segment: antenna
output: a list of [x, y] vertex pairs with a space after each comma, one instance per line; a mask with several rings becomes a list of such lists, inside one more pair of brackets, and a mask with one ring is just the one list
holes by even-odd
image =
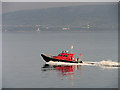
[[72, 44], [71, 46], [71, 54], [72, 52], [73, 47], [74, 48]]

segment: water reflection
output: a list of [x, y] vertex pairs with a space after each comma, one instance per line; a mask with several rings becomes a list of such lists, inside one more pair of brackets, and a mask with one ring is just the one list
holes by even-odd
[[79, 70], [81, 76], [82, 72], [81, 71], [81, 65], [54, 65], [46, 64], [42, 67], [42, 71], [46, 71], [55, 70], [60, 74], [57, 75], [62, 76], [74, 76], [75, 75], [75, 71], [78, 70]]

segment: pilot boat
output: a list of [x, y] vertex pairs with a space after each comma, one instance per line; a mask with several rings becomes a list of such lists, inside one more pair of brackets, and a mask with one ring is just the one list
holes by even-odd
[[76, 55], [72, 53], [67, 51], [63, 51], [56, 56], [52, 56], [44, 54], [41, 54], [42, 58], [47, 62], [52, 61], [58, 62], [62, 62], [75, 63], [83, 63], [81, 59], [82, 59], [82, 55], [81, 53], [79, 58], [75, 58], [74, 55]]

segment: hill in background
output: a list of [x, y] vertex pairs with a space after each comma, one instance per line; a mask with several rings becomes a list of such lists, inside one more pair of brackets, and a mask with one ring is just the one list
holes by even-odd
[[[7, 28], [8, 29], [12, 31], [18, 30], [22, 30], [22, 29], [26, 30], [35, 30], [38, 28], [40, 28], [42, 30], [60, 30], [66, 28], [70, 28], [70, 30], [85, 30], [89, 29], [93, 30], [117, 30], [117, 19], [118, 21], [117, 15], [118, 17], [117, 11], [118, 13], [117, 8], [118, 8], [117, 5], [113, 4], [115, 5], [84, 5], [76, 6], [62, 7], [50, 8], [44, 9], [30, 10], [18, 11], [14, 12], [4, 13], [2, 17], [3, 19], [3, 25], [6, 25], [7, 27], [3, 27], [3, 29]], [[22, 28], [18, 29], [18, 26], [21, 25], [23, 25], [23, 27], [22, 26], [20, 27]], [[26, 29], [24, 27], [24, 26], [28, 26], [26, 27], [28, 28], [29, 25], [29, 29]], [[13, 25], [18, 25], [16, 27]], [[10, 27], [8, 28], [8, 26], [12, 26]]]

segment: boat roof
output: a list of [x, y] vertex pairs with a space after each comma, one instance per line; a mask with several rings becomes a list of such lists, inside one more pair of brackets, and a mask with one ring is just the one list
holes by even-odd
[[67, 51], [61, 51], [63, 52], [59, 54], [66, 55], [76, 55]]
[[75, 54], [69, 53], [59, 53], [62, 54], [72, 55], [76, 55]]

